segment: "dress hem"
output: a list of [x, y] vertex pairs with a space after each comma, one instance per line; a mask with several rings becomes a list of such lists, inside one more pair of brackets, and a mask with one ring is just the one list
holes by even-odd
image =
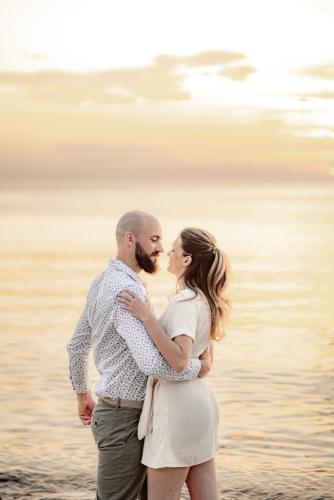
[[151, 465], [146, 461], [147, 462], [142, 461], [142, 464], [153, 469], [158, 469], [168, 467], [172, 468], [185, 467], [189, 467], [201, 464], [206, 462], [215, 458], [218, 448], [217, 450], [212, 456], [212, 454], [207, 458], [201, 459], [198, 461], [190, 463], [184, 463], [182, 464], [178, 463], [177, 465], [169, 463], [165, 463], [161, 465], [157, 466], [158, 465]]

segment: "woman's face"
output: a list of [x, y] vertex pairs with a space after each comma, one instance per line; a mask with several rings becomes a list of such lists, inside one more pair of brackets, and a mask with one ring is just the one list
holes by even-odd
[[170, 273], [175, 275], [179, 278], [183, 273], [187, 266], [191, 261], [191, 257], [183, 255], [183, 252], [181, 236], [179, 235], [172, 245], [172, 249], [168, 253], [169, 259], [169, 263], [167, 269]]

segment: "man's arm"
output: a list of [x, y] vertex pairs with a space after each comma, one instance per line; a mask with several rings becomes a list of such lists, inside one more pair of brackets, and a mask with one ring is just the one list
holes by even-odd
[[[126, 342], [128, 347], [140, 370], [147, 375], [155, 376], [157, 378], [173, 381], [182, 381], [194, 379], [198, 376], [205, 376], [205, 366], [202, 367], [200, 359], [191, 359], [187, 368], [183, 372], [178, 373], [169, 366], [152, 341], [142, 322], [137, 319], [130, 313], [121, 307], [121, 304], [117, 302], [115, 308], [114, 324], [117, 331]], [[145, 300], [143, 292], [136, 289], [135, 292]]]
[[91, 328], [87, 316], [87, 303], [80, 317], [70, 341], [67, 346], [69, 361], [70, 378], [74, 390], [78, 393], [85, 393], [89, 392], [88, 371], [88, 358], [91, 345]]
[[72, 383], [73, 389], [77, 392], [78, 408], [79, 418], [84, 425], [89, 425], [91, 421], [91, 414], [95, 406], [95, 402], [89, 390], [88, 369], [88, 359], [91, 346], [92, 336], [89, 318], [89, 310], [96, 295], [99, 278], [97, 278], [92, 284], [88, 294], [86, 303], [67, 348], [69, 359], [70, 378]]
[[174, 309], [170, 314], [171, 318], [169, 330], [169, 334], [162, 328], [158, 320], [152, 310], [140, 297], [129, 290], [118, 295], [118, 299], [126, 310], [131, 313], [144, 324], [146, 330], [157, 348], [170, 366], [179, 373], [183, 371], [188, 366], [192, 351], [193, 344], [196, 336], [198, 311], [194, 300], [181, 301], [169, 305]]

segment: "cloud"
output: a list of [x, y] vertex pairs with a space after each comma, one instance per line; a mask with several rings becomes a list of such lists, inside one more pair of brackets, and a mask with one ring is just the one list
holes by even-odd
[[54, 151], [58, 154], [66, 156], [75, 160], [76, 161], [84, 155], [87, 161], [103, 161], [107, 160], [108, 162], [115, 163], [126, 160], [128, 162], [136, 162], [138, 158], [143, 158], [155, 161], [159, 156], [168, 154], [168, 150], [160, 147], [141, 146], [134, 144], [128, 144], [125, 146], [112, 145], [97, 141], [95, 142], [68, 142], [62, 142], [54, 145]]
[[227, 67], [221, 70], [218, 74], [218, 75], [228, 77], [232, 79], [232, 80], [236, 80], [240, 81], [245, 80], [248, 76], [249, 75], [257, 71], [256, 70], [255, 68], [251, 66], [233, 66], [231, 67]]
[[334, 91], [321, 91], [323, 92], [313, 93], [309, 93], [301, 94], [300, 97], [301, 100], [318, 99], [326, 99], [330, 100], [334, 99]]
[[235, 52], [217, 51], [206, 51], [188, 56], [176, 56], [165, 54], [160, 55], [155, 58], [154, 63], [156, 65], [161, 65], [167, 68], [176, 69], [177, 67], [184, 66], [189, 68], [209, 66], [220, 66], [247, 58], [244, 54]]
[[230, 120], [227, 113], [221, 113], [219, 117], [205, 116], [201, 110], [188, 116], [162, 115], [154, 106], [148, 110], [134, 110], [129, 114], [120, 109], [118, 113], [75, 112], [67, 108], [56, 113], [51, 109], [42, 111], [28, 108], [16, 108], [0, 126], [0, 161], [2, 168], [0, 175], [3, 182], [88, 183], [128, 182], [134, 179], [161, 182], [165, 180], [190, 182], [217, 181], [227, 179], [257, 180], [270, 179], [295, 179], [304, 180], [326, 177], [332, 159], [333, 143], [332, 137], [312, 133], [307, 138], [304, 126], [299, 136], [294, 135], [295, 127], [290, 127], [270, 113], [248, 123]]
[[334, 62], [329, 62], [329, 63], [318, 65], [308, 67], [301, 70], [301, 74], [309, 76], [319, 78], [319, 79], [334, 80]]
[[210, 66], [217, 67], [217, 74], [235, 80], [242, 80], [255, 69], [249, 66], [237, 66], [229, 67], [228, 65], [247, 58], [244, 54], [234, 52], [216, 51], [206, 51], [187, 56], [179, 56], [164, 54], [157, 56], [150, 66], [141, 67], [119, 68], [81, 73], [57, 70], [46, 70], [34, 72], [27, 72], [5, 71], [0, 72], [0, 86], [20, 88], [23, 98], [57, 103], [78, 104], [85, 102], [91, 102], [111, 104], [126, 104], [134, 102], [140, 98], [152, 101], [183, 101], [191, 99], [191, 95], [183, 86], [184, 79], [192, 69]]

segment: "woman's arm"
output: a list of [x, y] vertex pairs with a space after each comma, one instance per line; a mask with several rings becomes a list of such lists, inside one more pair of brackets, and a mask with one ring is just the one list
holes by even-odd
[[129, 290], [118, 295], [118, 300], [122, 303], [124, 308], [130, 312], [135, 316], [142, 321], [152, 340], [156, 346], [168, 363], [175, 371], [179, 373], [183, 371], [187, 368], [191, 354], [193, 341], [191, 337], [181, 333], [172, 340], [166, 333], [160, 325], [156, 318], [147, 304], [140, 299], [136, 294]]
[[172, 366], [176, 372], [182, 372], [188, 365], [192, 349], [193, 340], [185, 334], [179, 333], [181, 334], [172, 339], [167, 335], [153, 314], [151, 313], [142, 319], [145, 327], [156, 346], [167, 361]]

